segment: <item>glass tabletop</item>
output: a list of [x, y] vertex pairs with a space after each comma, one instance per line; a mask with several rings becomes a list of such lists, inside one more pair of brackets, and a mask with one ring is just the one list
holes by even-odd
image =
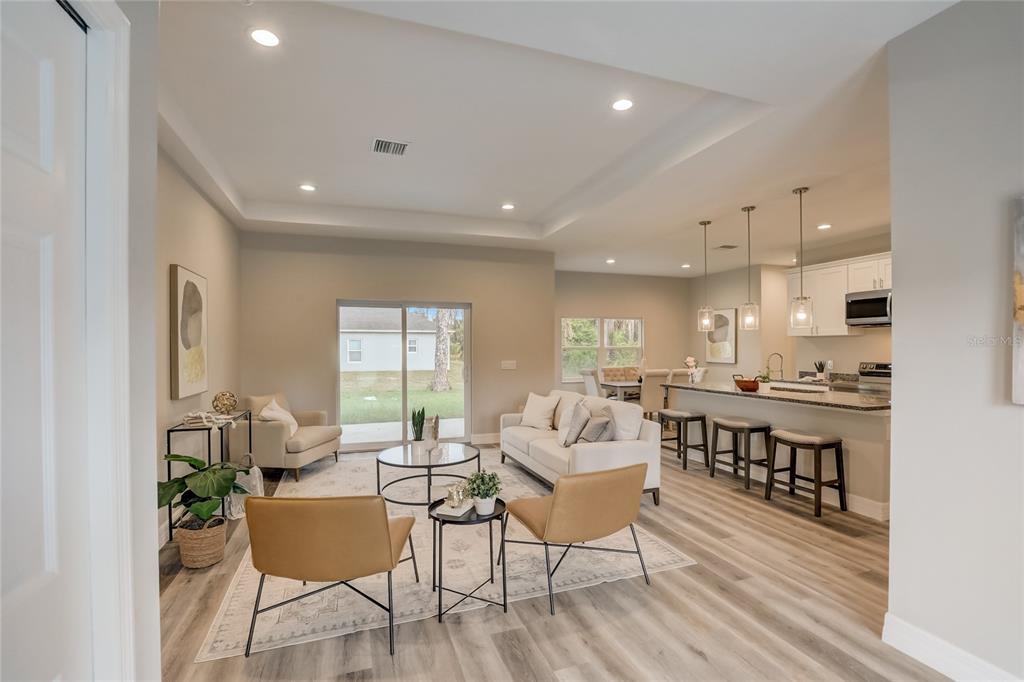
[[430, 449], [421, 452], [415, 451], [411, 443], [386, 449], [379, 453], [377, 457], [378, 461], [383, 464], [396, 467], [429, 468], [449, 466], [471, 461], [479, 457], [480, 450], [472, 445], [451, 442], [453, 443], [440, 443]]

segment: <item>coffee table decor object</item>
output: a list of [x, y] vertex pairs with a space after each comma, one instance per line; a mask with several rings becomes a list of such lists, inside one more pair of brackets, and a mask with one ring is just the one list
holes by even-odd
[[[502, 499], [496, 498], [492, 514], [478, 514], [476, 510], [471, 508], [462, 517], [455, 519], [445, 517], [437, 512], [448, 503], [446, 499], [435, 500], [428, 507], [428, 515], [433, 523], [432, 582], [432, 589], [437, 592], [437, 613], [438, 623], [443, 622], [443, 616], [468, 598], [489, 604], [499, 606], [507, 613], [508, 605], [506, 562], [501, 563], [502, 593], [501, 603], [475, 594], [485, 586], [495, 583], [494, 522], [499, 521], [499, 531], [503, 526], [502, 521], [506, 513], [506, 505]], [[443, 585], [443, 570], [444, 528], [449, 525], [458, 526], [472, 526], [484, 523], [488, 524], [489, 560], [489, 578], [468, 592], [463, 592]], [[444, 596], [446, 592], [462, 597], [445, 608], [444, 603]], [[500, 556], [504, 556], [505, 537], [503, 532], [499, 532]]]
[[460, 482], [448, 487], [448, 493], [443, 504], [438, 506], [435, 512], [438, 516], [442, 516], [455, 519], [460, 518], [466, 514], [470, 509], [474, 508], [474, 501], [471, 496], [466, 492], [466, 482]]
[[[421, 451], [411, 443], [386, 449], [378, 454], [376, 462], [377, 494], [383, 496], [390, 503], [411, 506], [427, 506], [431, 504], [431, 488], [438, 477], [465, 480], [466, 476], [449, 471], [451, 467], [476, 462], [477, 473], [481, 470], [479, 449], [471, 445], [453, 442], [439, 443], [426, 451]], [[386, 493], [389, 488], [398, 483], [416, 479], [426, 479], [426, 488], [423, 500], [400, 500], [389, 497]], [[382, 482], [382, 467], [402, 469], [418, 469], [425, 472], [403, 476], [387, 482]]]

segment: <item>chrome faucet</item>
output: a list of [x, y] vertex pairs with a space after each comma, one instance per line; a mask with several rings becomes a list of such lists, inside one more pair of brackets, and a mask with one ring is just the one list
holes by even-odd
[[774, 352], [768, 356], [766, 364], [767, 365], [766, 369], [768, 373], [769, 379], [773, 378], [771, 366], [771, 359], [777, 355], [780, 361], [779, 373], [778, 377], [781, 381], [784, 377], [784, 359], [782, 353]]

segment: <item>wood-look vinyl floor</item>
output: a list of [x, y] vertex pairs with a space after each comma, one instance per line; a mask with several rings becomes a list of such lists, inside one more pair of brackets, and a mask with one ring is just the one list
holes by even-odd
[[826, 507], [820, 520], [814, 518], [810, 499], [779, 494], [766, 504], [760, 484], [745, 492], [741, 480], [724, 474], [710, 480], [704, 467], [694, 461], [684, 473], [673, 453], [664, 451], [660, 508], [646, 496], [638, 524], [695, 559], [698, 565], [652, 575], [652, 587], [637, 578], [556, 594], [557, 616], [549, 616], [546, 597], [510, 603], [508, 615], [493, 607], [448, 616], [443, 625], [428, 619], [396, 626], [396, 655], [389, 657], [386, 628], [239, 657], [197, 664], [194, 659], [248, 543], [245, 524], [232, 521], [225, 560], [209, 569], [183, 570], [177, 565], [177, 547], [168, 544], [161, 552], [162, 668], [165, 680], [294, 680], [319, 679], [486, 680], [643, 680], [942, 679], [939, 674], [880, 642], [880, 634], [887, 602], [888, 529], [885, 524]]

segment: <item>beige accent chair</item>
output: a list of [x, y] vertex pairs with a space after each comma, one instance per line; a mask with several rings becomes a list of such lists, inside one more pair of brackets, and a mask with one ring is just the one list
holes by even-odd
[[[284, 468], [292, 471], [296, 481], [300, 478], [299, 468], [333, 454], [337, 460], [342, 430], [340, 426], [328, 425], [326, 411], [292, 411], [284, 395], [279, 393], [265, 395], [245, 397], [242, 401], [242, 408], [252, 410], [252, 454], [255, 465], [262, 468]], [[278, 405], [291, 412], [299, 426], [294, 435], [290, 435], [287, 423], [260, 420], [258, 415], [272, 399], [276, 399]], [[229, 444], [232, 460], [239, 461], [248, 451], [248, 429], [240, 427], [231, 431]]]
[[[512, 500], [507, 506], [508, 513], [502, 521], [502, 548], [509, 544], [540, 545], [544, 546], [550, 614], [555, 615], [552, 577], [570, 549], [575, 548], [585, 550], [637, 554], [648, 586], [650, 581], [633, 523], [638, 516], [647, 465], [642, 463], [621, 468], [589, 473], [562, 476], [556, 481], [552, 495]], [[627, 527], [631, 530], [636, 551], [580, 544], [607, 537]], [[509, 540], [505, 538], [509, 516], [518, 520], [538, 541]], [[550, 547], [560, 547], [564, 550], [553, 569], [551, 565]], [[499, 563], [506, 558], [500, 552]]]
[[[351, 496], [345, 497], [296, 498], [249, 497], [246, 501], [246, 514], [251, 546], [252, 564], [261, 574], [244, 656], [249, 657], [257, 615], [343, 584], [387, 612], [389, 619], [390, 654], [394, 656], [394, 622], [392, 572], [401, 563], [412, 560], [416, 583], [419, 578], [411, 532], [415, 520], [413, 516], [389, 517], [383, 496]], [[328, 585], [264, 608], [259, 607], [266, 575], [308, 582], [332, 582]], [[388, 591], [387, 606], [348, 583], [354, 579], [387, 572]], [[400, 558], [405, 544], [409, 545], [410, 557]]]
[[640, 404], [646, 418], [653, 419], [665, 406], [665, 390], [661, 384], [667, 383], [671, 372], [667, 369], [652, 369], [644, 371], [640, 395]]

